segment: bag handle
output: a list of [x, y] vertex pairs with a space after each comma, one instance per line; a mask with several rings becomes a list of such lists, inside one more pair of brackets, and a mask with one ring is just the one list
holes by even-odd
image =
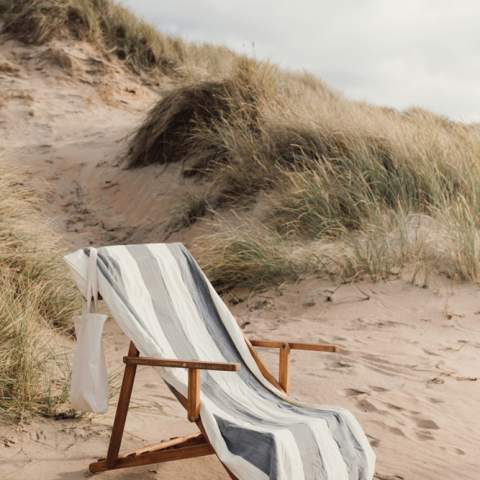
[[97, 304], [98, 298], [98, 284], [97, 261], [97, 249], [93, 247], [89, 247], [89, 256], [87, 270], [87, 276], [86, 301], [84, 305], [86, 313], [91, 313], [95, 312]]

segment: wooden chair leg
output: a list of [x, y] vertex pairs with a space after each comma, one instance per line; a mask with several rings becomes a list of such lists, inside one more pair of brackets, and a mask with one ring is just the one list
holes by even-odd
[[[137, 365], [133, 364], [131, 365], [126, 365], [122, 382], [118, 403], [113, 426], [110, 442], [106, 459], [107, 468], [113, 468], [117, 460], [123, 435], [127, 415], [135, 377]], [[128, 356], [138, 356], [139, 352], [133, 342], [131, 342], [129, 347]]]
[[[89, 469], [92, 473], [102, 472], [107, 470], [138, 466], [209, 455], [215, 452], [209, 441], [199, 416], [198, 392], [200, 384], [199, 370], [188, 371], [191, 377], [190, 388], [195, 394], [189, 394], [189, 399], [185, 398], [170, 386], [172, 391], [180, 402], [188, 410], [190, 419], [196, 423], [199, 428], [200, 432], [186, 436], [173, 438], [155, 445], [148, 446], [130, 453], [119, 456], [120, 449], [136, 373], [136, 363], [126, 364], [108, 450], [107, 457], [90, 464]], [[132, 341], [128, 353], [129, 357], [139, 356], [139, 352]], [[227, 467], [223, 465], [226, 471], [232, 480], [238, 480]]]
[[289, 385], [289, 363], [290, 347], [288, 343], [284, 343], [281, 347], [279, 353], [279, 383], [284, 391], [287, 393]]
[[199, 419], [200, 411], [200, 370], [196, 369], [188, 369], [188, 399], [187, 397], [188, 406], [187, 411], [188, 415], [188, 419], [193, 422], [197, 421]]

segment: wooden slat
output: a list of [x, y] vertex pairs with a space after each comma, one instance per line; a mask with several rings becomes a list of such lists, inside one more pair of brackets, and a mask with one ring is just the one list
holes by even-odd
[[[192, 434], [184, 436], [175, 437], [168, 440], [165, 440], [159, 443], [150, 445], [143, 448], [136, 450], [133, 454], [140, 455], [154, 451], [158, 451], [180, 445], [187, 445], [205, 443], [206, 441], [204, 436], [201, 432], [197, 432]], [[128, 456], [129, 454], [123, 455]]]
[[284, 343], [280, 349], [279, 354], [279, 383], [284, 391], [288, 393], [289, 371], [289, 363], [290, 347], [288, 343]]
[[250, 339], [251, 344], [256, 347], [269, 348], [281, 348], [282, 346], [285, 342], [277, 341], [273, 341], [254, 339]]
[[188, 407], [187, 411], [188, 415], [188, 419], [193, 422], [197, 421], [199, 419], [200, 411], [200, 369], [190, 368], [188, 371]]
[[108, 466], [106, 460], [100, 460], [91, 464], [89, 468], [92, 473], [96, 473], [112, 469], [117, 469], [136, 466], [146, 465], [154, 463], [158, 463], [196, 457], [207, 455], [214, 453], [212, 446], [207, 442], [203, 444], [181, 447], [149, 452], [140, 455], [132, 454], [118, 457], [114, 465]]
[[251, 344], [256, 347], [267, 348], [282, 348], [283, 345], [288, 344], [291, 349], [301, 350], [320, 351], [333, 352], [337, 351], [337, 347], [335, 345], [327, 344], [315, 344], [296, 342], [284, 342], [278, 341], [260, 340], [254, 339], [250, 340]]
[[239, 371], [240, 367], [239, 363], [223, 363], [199, 361], [194, 361], [170, 359], [162, 359], [151, 357], [133, 357], [129, 355], [123, 358], [124, 363], [128, 365], [139, 365], [156, 366], [178, 368], [190, 368], [207, 370], [228, 371]]
[[[123, 378], [113, 426], [106, 461], [105, 461], [108, 468], [113, 468], [116, 462], [118, 455], [123, 435], [127, 415], [131, 396], [137, 367], [134, 363], [129, 365], [126, 365]], [[133, 342], [131, 342], [129, 348], [128, 355], [131, 359], [140, 354]]]
[[319, 351], [330, 352], [336, 352], [338, 348], [334, 345], [330, 344], [314, 344], [294, 342], [288, 342], [290, 349], [299, 350]]

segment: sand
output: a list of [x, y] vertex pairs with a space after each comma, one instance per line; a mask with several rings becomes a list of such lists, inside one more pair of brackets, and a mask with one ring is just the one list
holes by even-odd
[[[252, 338], [334, 342], [342, 348], [339, 353], [296, 352], [292, 355], [291, 396], [309, 403], [342, 405], [357, 415], [378, 455], [377, 480], [479, 479], [480, 343], [480, 297], [477, 285], [452, 283], [442, 278], [431, 278], [427, 289], [412, 285], [407, 276], [387, 282], [343, 285], [312, 279], [253, 295], [238, 290], [227, 297], [242, 328]], [[89, 44], [60, 43], [45, 47], [25, 47], [10, 41], [0, 45], [0, 136], [7, 162], [23, 173], [26, 182], [46, 199], [41, 205], [72, 248], [93, 244], [166, 240], [165, 220], [172, 205], [182, 193], [196, 187], [193, 182], [180, 179], [178, 167], [150, 167], [126, 172], [119, 163], [125, 151], [125, 136], [129, 134], [168, 83], [157, 86], [124, 71], [116, 62], [101, 57]], [[76, 480], [88, 477], [87, 463], [105, 454], [115, 406], [115, 396], [107, 415], [87, 415], [79, 419], [34, 419], [16, 426], [0, 423], [0, 479]], [[124, 438], [124, 448], [129, 449], [195, 430], [186, 420], [184, 412], [150, 368], [140, 368]], [[224, 479], [228, 477], [214, 456], [103, 474], [99, 478], [138, 479], [176, 478]], [[112, 320], [108, 321], [104, 338], [110, 373], [118, 379], [127, 342]], [[200, 226], [170, 238], [193, 242]], [[276, 352], [261, 351], [268, 364], [276, 371]]]

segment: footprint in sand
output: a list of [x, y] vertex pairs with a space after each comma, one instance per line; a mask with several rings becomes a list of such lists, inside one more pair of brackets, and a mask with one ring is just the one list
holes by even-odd
[[366, 394], [368, 395], [369, 393], [368, 391], [356, 389], [354, 388], [346, 388], [348, 389], [344, 389], [343, 392], [344, 396], [349, 397], [353, 397]]
[[427, 398], [431, 403], [436, 404], [440, 404], [445, 403], [444, 400], [438, 398], [432, 397], [427, 397]]
[[387, 403], [389, 402], [385, 403], [386, 407], [387, 407], [392, 410], [399, 411], [397, 412], [402, 412], [406, 410], [404, 408], [392, 403]]
[[158, 389], [158, 384], [150, 383], [146, 383], [143, 385], [145, 388], [154, 389]]
[[437, 423], [430, 419], [420, 418], [416, 418], [412, 417], [412, 418], [415, 422], [417, 426], [418, 427], [422, 429], [433, 430], [439, 430], [440, 428]]
[[386, 388], [378, 386], [370, 386], [369, 388], [375, 392], [380, 393], [387, 392], [390, 391]]
[[455, 377], [455, 380], [460, 381], [464, 381], [475, 382], [479, 380], [480, 378], [480, 377], [463, 376], [459, 375]]
[[425, 354], [432, 356], [437, 356], [437, 357], [441, 356], [441, 355], [437, 353], [430, 350], [428, 350], [424, 348], [422, 349]]
[[421, 440], [434, 440], [434, 437], [430, 430], [423, 430], [415, 432], [418, 439], [419, 438]]
[[348, 362], [347, 362], [339, 360], [329, 363], [329, 364], [327, 368], [329, 370], [349, 369], [354, 368], [354, 365]]
[[345, 342], [349, 340], [348, 338], [340, 336], [333, 336], [332, 339], [334, 342]]
[[357, 401], [357, 407], [364, 412], [373, 413], [371, 412], [382, 413], [388, 413], [384, 410], [382, 410], [378, 408], [370, 401], [366, 398], [362, 398]]
[[404, 437], [406, 436], [402, 429], [396, 427], [386, 426], [387, 430], [391, 432], [391, 433], [395, 435]]
[[306, 372], [305, 375], [308, 376], [313, 377], [317, 379], [324, 379], [329, 378], [328, 376], [324, 375], [314, 372]]
[[420, 430], [415, 432], [416, 436], [421, 440], [434, 440], [434, 435], [432, 431], [435, 430], [439, 430], [440, 428], [437, 423], [430, 419], [423, 418], [419, 418], [411, 417], [414, 421], [416, 425]]

